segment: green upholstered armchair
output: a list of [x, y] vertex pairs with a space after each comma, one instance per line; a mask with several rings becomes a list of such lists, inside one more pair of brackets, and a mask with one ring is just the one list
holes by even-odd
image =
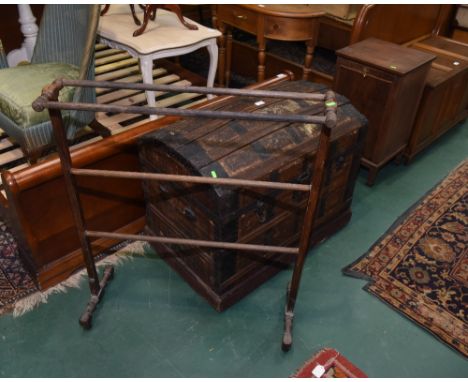
[[[49, 4], [45, 6], [36, 43], [30, 64], [21, 65], [8, 69], [3, 50], [0, 45], [0, 128], [19, 144], [25, 155], [31, 163], [35, 162], [46, 148], [53, 144], [53, 131], [47, 110], [41, 113], [34, 112], [31, 105], [35, 98], [39, 96], [43, 87], [57, 78], [94, 79], [94, 50], [96, 34], [99, 18], [99, 5], [72, 4], [56, 5]], [[68, 139], [73, 139], [77, 131], [94, 120], [94, 112], [70, 111], [64, 114]], [[76, 88], [65, 88], [60, 95], [60, 100], [75, 102], [95, 102], [95, 89]]]

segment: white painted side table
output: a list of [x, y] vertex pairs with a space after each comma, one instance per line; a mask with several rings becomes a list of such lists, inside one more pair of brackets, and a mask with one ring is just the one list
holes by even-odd
[[[206, 47], [209, 53], [210, 62], [207, 83], [207, 87], [213, 87], [218, 61], [218, 48], [216, 39], [220, 36], [220, 32], [196, 23], [189, 19], [187, 21], [198, 26], [198, 30], [190, 30], [182, 25], [175, 14], [162, 9], [158, 9], [155, 21], [149, 21], [147, 27], [142, 35], [133, 38], [133, 33], [137, 27], [134, 22], [128, 6], [124, 13], [109, 12], [100, 18], [98, 33], [100, 42], [113, 48], [126, 50], [131, 56], [138, 57], [144, 84], [153, 84], [152, 69], [154, 60], [186, 54], [201, 48]], [[146, 91], [148, 106], [152, 107], [156, 106], [155, 93], [151, 91]], [[152, 115], [149, 119], [154, 119], [158, 117]], [[214, 96], [208, 95], [209, 100]]]

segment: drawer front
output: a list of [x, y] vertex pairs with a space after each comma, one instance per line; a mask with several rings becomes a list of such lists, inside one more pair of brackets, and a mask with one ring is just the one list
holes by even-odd
[[337, 65], [337, 73], [334, 87], [336, 92], [343, 95], [349, 99], [355, 108], [367, 117], [369, 124], [364, 152], [364, 157], [378, 162], [380, 154], [376, 148], [376, 144], [378, 140], [385, 139], [386, 134], [390, 134], [391, 132], [386, 131], [386, 112], [391, 109], [392, 96], [395, 84], [398, 80], [398, 76], [394, 75], [375, 69], [371, 67], [343, 59], [339, 59]]
[[318, 18], [307, 19], [295, 18], [277, 17], [265, 16], [265, 22], [264, 33], [266, 38], [285, 41], [302, 41], [312, 39], [315, 37], [316, 26], [318, 22]]
[[399, 75], [388, 72], [362, 63], [353, 61], [339, 57], [337, 63], [337, 69], [345, 68], [349, 71], [351, 71], [359, 75], [364, 79], [368, 77], [373, 78], [380, 81], [391, 83], [395, 83], [401, 78]]
[[228, 24], [236, 27], [250, 33], [257, 34], [257, 29], [258, 15], [254, 12], [235, 5], [231, 5], [227, 6], [219, 6], [217, 9], [217, 17], [219, 22]]

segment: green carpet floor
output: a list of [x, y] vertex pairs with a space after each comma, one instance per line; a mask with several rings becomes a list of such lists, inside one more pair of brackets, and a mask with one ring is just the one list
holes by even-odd
[[280, 348], [285, 288], [292, 272], [284, 271], [222, 314], [216, 312], [167, 266], [153, 255], [138, 257], [117, 268], [116, 275], [95, 318], [93, 331], [85, 332], [79, 327], [77, 320], [88, 298], [87, 287], [51, 297], [48, 303], [17, 319], [7, 316], [0, 317], [0, 377], [287, 377], [322, 347], [332, 347], [341, 352], [371, 377], [468, 377], [468, 362], [460, 355], [362, 289], [365, 281], [343, 276], [341, 269], [362, 255], [400, 215], [450, 172], [468, 153], [468, 122], [452, 131], [408, 166], [389, 165], [381, 173], [374, 188], [365, 187], [366, 172], [362, 169], [355, 192], [352, 220], [344, 229], [319, 246], [307, 260], [296, 310], [293, 349], [285, 355]]

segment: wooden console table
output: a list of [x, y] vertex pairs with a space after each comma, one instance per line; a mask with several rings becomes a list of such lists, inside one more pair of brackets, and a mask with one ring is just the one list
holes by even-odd
[[219, 65], [218, 80], [221, 85], [228, 85], [231, 69], [232, 37], [231, 31], [233, 27], [256, 35], [258, 46], [258, 59], [257, 82], [263, 81], [265, 77], [265, 52], [267, 39], [286, 41], [305, 41], [307, 46], [303, 67], [303, 79], [309, 79], [314, 51], [317, 42], [320, 21], [323, 16], [338, 15], [345, 16], [349, 9], [342, 5], [286, 5], [272, 4], [264, 5], [260, 4], [252, 5], [236, 4], [238, 5], [218, 5], [213, 7], [213, 23], [222, 33], [219, 43]]

